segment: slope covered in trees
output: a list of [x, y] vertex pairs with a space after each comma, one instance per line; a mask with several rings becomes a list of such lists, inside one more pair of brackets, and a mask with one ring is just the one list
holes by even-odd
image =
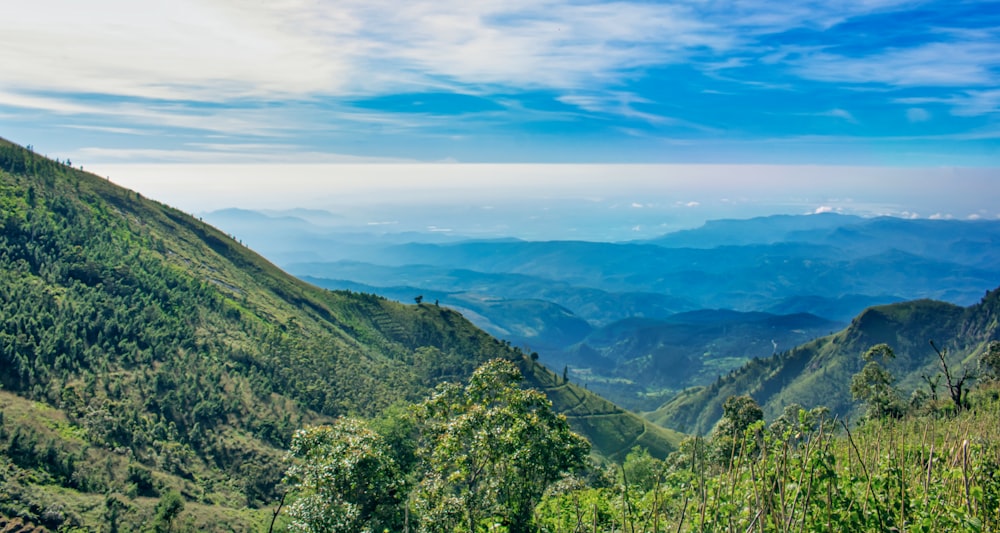
[[895, 358], [886, 365], [907, 402], [914, 391], [918, 391], [913, 401], [936, 394], [947, 397], [947, 384], [935, 376], [943, 375], [938, 354], [931, 341], [942, 350], [951, 371], [957, 376], [967, 369], [972, 370], [990, 341], [1000, 339], [1000, 288], [987, 293], [979, 303], [966, 308], [930, 300], [920, 300], [870, 308], [858, 316], [844, 330], [767, 358], [756, 359], [705, 387], [688, 389], [649, 415], [650, 419], [682, 431], [705, 434], [722, 415], [722, 404], [728, 396], [750, 394], [762, 407], [767, 418], [779, 417], [785, 405], [798, 404], [808, 407], [825, 406], [841, 416], [852, 414], [855, 404], [851, 397], [851, 379], [865, 364], [861, 356], [872, 346], [885, 343], [895, 352]]
[[[56, 527], [78, 524], [138, 524], [157, 520], [186, 522], [190, 528], [208, 530], [223, 524], [242, 530], [269, 519], [268, 511], [244, 511], [273, 501], [284, 467], [281, 461], [294, 429], [342, 415], [372, 417], [395, 403], [421, 401], [437, 382], [465, 379], [483, 362], [497, 357], [515, 361], [530, 375], [546, 373], [528, 357], [480, 331], [454, 311], [427, 304], [406, 306], [372, 295], [322, 290], [288, 276], [230, 237], [189, 216], [94, 176], [0, 139], [0, 423], [0, 515]], [[678, 439], [614, 407], [590, 414], [583, 405], [602, 403], [584, 390], [574, 389], [574, 400], [563, 399], [565, 386], [547, 390], [554, 403], [579, 408], [574, 427], [593, 440], [598, 453], [622, 456], [640, 437], [665, 454]], [[615, 429], [615, 424], [587, 424], [588, 414], [602, 415], [618, 424], [638, 428], [634, 438], [611, 446], [600, 432]], [[176, 494], [186, 505], [178, 515]]]

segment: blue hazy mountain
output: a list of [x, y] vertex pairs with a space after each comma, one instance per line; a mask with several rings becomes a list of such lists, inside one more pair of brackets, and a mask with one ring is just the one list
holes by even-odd
[[[581, 381], [624, 404], [641, 409], [684, 385], [704, 384], [755, 357], [770, 356], [776, 342], [780, 349], [835, 331], [870, 306], [927, 298], [964, 306], [977, 302], [985, 291], [1000, 284], [1000, 221], [912, 220], [886, 217], [870, 218], [832, 214], [771, 216], [744, 220], [721, 220], [642, 242], [527, 241], [505, 238], [472, 240], [438, 233], [394, 233], [328, 226], [288, 213], [227, 212], [206, 217], [247, 240], [290, 272], [322, 287], [354, 289], [408, 302], [418, 295], [459, 311], [488, 332], [539, 353], [553, 367], [565, 366]], [[808, 327], [792, 324], [796, 316], [813, 316], [818, 321]], [[653, 339], [677, 346], [677, 350], [653, 349]], [[692, 322], [696, 315], [677, 315], [706, 308], [703, 321]], [[754, 313], [767, 313], [771, 323], [756, 321]], [[682, 331], [692, 332], [687, 340], [678, 340]], [[726, 323], [738, 316], [739, 327]], [[725, 345], [724, 353], [709, 347]]]

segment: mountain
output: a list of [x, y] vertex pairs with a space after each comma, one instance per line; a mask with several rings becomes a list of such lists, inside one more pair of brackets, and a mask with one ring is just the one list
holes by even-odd
[[375, 295], [321, 289], [288, 275], [224, 233], [192, 217], [94, 176], [0, 140], [0, 463], [0, 518], [39, 524], [51, 529], [104, 524], [112, 529], [151, 523], [158, 500], [176, 491], [185, 502], [185, 528], [196, 530], [255, 530], [265, 528], [271, 512], [259, 506], [274, 502], [288, 440], [295, 429], [340, 415], [377, 416], [391, 405], [423, 399], [439, 381], [465, 379], [479, 363], [499, 356], [518, 362], [529, 383], [540, 385], [567, 414], [573, 427], [592, 440], [598, 453], [618, 459], [637, 443], [662, 456], [675, 447], [680, 435], [657, 427], [574, 385], [563, 383], [520, 351], [487, 335], [453, 310], [431, 304], [403, 305]]
[[[343, 262], [305, 262], [285, 265], [295, 275], [352, 281], [379, 287], [397, 285], [400, 278], [408, 279], [404, 284], [428, 290], [462, 290], [447, 277], [458, 270], [483, 277], [477, 291], [498, 298], [519, 298], [511, 294], [514, 276], [543, 288], [546, 283], [564, 293], [570, 290], [598, 290], [616, 294], [643, 294], [683, 302], [687, 310], [725, 308], [741, 311], [761, 311], [790, 299], [812, 297], [831, 299], [887, 297], [888, 301], [933, 298], [964, 305], [973, 304], [985, 288], [1000, 285], [1000, 277], [990, 260], [996, 253], [994, 233], [1000, 233], [1000, 221], [891, 221], [871, 220], [850, 231], [862, 236], [868, 227], [877, 228], [902, 222], [902, 228], [866, 243], [836, 239], [838, 229], [812, 242], [793, 241], [700, 248], [668, 248], [652, 244], [565, 242], [471, 242], [447, 244], [416, 243], [376, 247], [358, 252], [347, 265], [370, 265], [350, 272]], [[586, 320], [586, 313], [565, 301], [557, 302]], [[633, 316], [606, 314], [604, 323]], [[925, 233], [930, 244], [918, 246]], [[863, 307], [851, 310], [851, 316], [861, 311]], [[818, 314], [813, 309], [798, 310]]]
[[[340, 261], [331, 263], [296, 263], [289, 267], [294, 274], [317, 285], [330, 289], [358, 288], [409, 302], [417, 294], [434, 294], [443, 305], [470, 308], [478, 312], [489, 311], [475, 302], [510, 300], [542, 300], [559, 306], [597, 327], [631, 316], [665, 318], [678, 312], [696, 309], [693, 302], [668, 295], [637, 291], [633, 292], [615, 292], [584, 286], [575, 286], [566, 282], [535, 276], [511, 273], [486, 273], [472, 270], [423, 265], [411, 265], [396, 267], [351, 261]], [[504, 324], [505, 318], [501, 315], [487, 312], [483, 315], [496, 324]], [[524, 339], [529, 344], [537, 343], [539, 339], [529, 336]], [[515, 338], [503, 337], [515, 342]]]
[[720, 418], [722, 404], [728, 396], [749, 394], [764, 408], [765, 416], [772, 418], [778, 416], [786, 405], [797, 403], [807, 408], [826, 406], [839, 416], [850, 416], [856, 409], [849, 392], [851, 377], [863, 368], [861, 354], [874, 345], [886, 342], [895, 352], [896, 358], [887, 365], [905, 396], [917, 389], [926, 387], [923, 376], [932, 377], [940, 372], [938, 357], [929, 340], [947, 351], [949, 365], [954, 373], [960, 374], [959, 368], [975, 369], [976, 361], [988, 342], [1000, 339], [1000, 288], [987, 293], [979, 303], [965, 308], [934, 300], [917, 300], [870, 308], [859, 315], [843, 330], [770, 357], [754, 359], [739, 369], [721, 377], [709, 386], [688, 389], [648, 415], [650, 419], [682, 431], [705, 434]]
[[748, 313], [725, 310], [701, 310], [676, 314], [664, 319], [633, 318], [617, 322], [596, 330], [576, 344], [557, 354], [550, 354], [546, 360], [554, 366], [569, 365], [573, 373], [593, 390], [627, 408], [638, 410], [653, 410], [666, 399], [689, 387], [706, 384], [755, 358], [766, 357], [842, 328], [843, 324], [807, 314], [778, 315], [757, 312]]
[[698, 228], [677, 231], [644, 242], [670, 248], [713, 248], [721, 246], [737, 246], [759, 244], [768, 244], [801, 240], [796, 236], [809, 232], [832, 230], [845, 226], [861, 223], [865, 220], [861, 217], [831, 213], [820, 213], [811, 215], [776, 215], [746, 219], [728, 219], [708, 221]]
[[[651, 240], [619, 243], [566, 241], [462, 240], [453, 236], [379, 233], [379, 228], [351, 235], [315, 225], [304, 231], [294, 213], [240, 214], [218, 211], [219, 223], [250, 240], [274, 232], [262, 250], [293, 274], [325, 288], [359, 290], [410, 303], [417, 294], [458, 311], [491, 334], [541, 355], [540, 360], [555, 368], [568, 365], [579, 381], [632, 409], [651, 409], [679, 384], [651, 384], [644, 364], [621, 364], [652, 353], [613, 355], [613, 349], [638, 349], [623, 340], [596, 347], [585, 338], [599, 330], [633, 318], [667, 320], [673, 315], [699, 309], [725, 309], [781, 315], [810, 314], [842, 325], [870, 306], [926, 298], [970, 306], [986, 289], [1000, 285], [1000, 274], [994, 266], [1000, 259], [1000, 220], [916, 220], [887, 217], [866, 218], [830, 213], [760, 217], [746, 220], [719, 220]], [[771, 355], [762, 349], [773, 340], [783, 349], [792, 338], [772, 339], [750, 335], [717, 339], [734, 347], [746, 340], [744, 353], [709, 361], [689, 359], [699, 369], [684, 386], [706, 384], [744, 363], [747, 358]], [[840, 327], [836, 325], [808, 330], [809, 335], [825, 334]], [[655, 358], [668, 361], [660, 349]]]

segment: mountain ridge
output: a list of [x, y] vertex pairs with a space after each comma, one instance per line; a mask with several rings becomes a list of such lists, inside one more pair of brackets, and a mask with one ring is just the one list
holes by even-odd
[[947, 351], [949, 365], [954, 369], [972, 367], [987, 343], [1000, 339], [1000, 288], [987, 292], [979, 303], [967, 307], [926, 299], [872, 307], [859, 314], [845, 329], [768, 358], [756, 359], [707, 386], [688, 389], [656, 410], [645, 414], [650, 419], [682, 431], [704, 433], [710, 430], [721, 415], [721, 403], [730, 396], [749, 394], [762, 406], [767, 417], [774, 418], [789, 404], [799, 404], [807, 408], [826, 406], [837, 416], [855, 415], [858, 407], [849, 394], [851, 376], [862, 369], [861, 354], [873, 345], [884, 343], [892, 347], [897, 357], [885, 366], [895, 377], [904, 396], [926, 385], [923, 376], [932, 376], [939, 372], [938, 356], [930, 341]]

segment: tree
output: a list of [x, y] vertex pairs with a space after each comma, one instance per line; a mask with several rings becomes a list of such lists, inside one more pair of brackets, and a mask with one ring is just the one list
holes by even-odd
[[170, 490], [163, 495], [156, 506], [155, 511], [156, 512], [153, 524], [153, 528], [157, 533], [171, 531], [172, 523], [184, 509], [184, 501], [181, 495], [175, 490]]
[[530, 532], [533, 510], [546, 488], [564, 472], [582, 467], [589, 451], [589, 442], [571, 432], [564, 416], [555, 413], [549, 400], [540, 391], [520, 389], [521, 373], [513, 363], [498, 359], [486, 363], [474, 372], [468, 385], [446, 384], [439, 387], [434, 395], [417, 408], [424, 425], [423, 442], [419, 452], [424, 462], [424, 475], [417, 488], [415, 503], [421, 514], [421, 530], [426, 531], [453, 531], [456, 527], [474, 533], [485, 519], [498, 520], [512, 533]]
[[885, 343], [874, 345], [862, 355], [866, 363], [862, 370], [853, 376], [850, 390], [854, 399], [864, 402], [868, 409], [867, 416], [874, 418], [882, 418], [890, 415], [897, 417], [902, 414], [901, 402], [896, 391], [892, 386], [894, 379], [890, 372], [881, 365], [878, 360], [887, 362], [895, 358], [893, 350]]
[[941, 351], [932, 340], [929, 343], [938, 356], [940, 364], [943, 370], [951, 399], [952, 399], [956, 411], [961, 411], [965, 406], [968, 389], [967, 381], [975, 379], [973, 374], [968, 368], [964, 368], [961, 377], [953, 376], [947, 364], [946, 359], [947, 350]]
[[[757, 422], [763, 420], [763, 411], [756, 401], [749, 395], [742, 395], [738, 396], [731, 396], [723, 403], [723, 417], [714, 430], [713, 445], [716, 460], [727, 465], [744, 451], [745, 437], [747, 429]], [[747, 452], [753, 450], [748, 448]]]
[[286, 482], [301, 496], [289, 506], [288, 513], [292, 520], [288, 530], [306, 532], [338, 532], [357, 533], [380, 531], [392, 525], [392, 511], [396, 508], [398, 493], [401, 486], [401, 476], [382, 438], [359, 420], [351, 418], [339, 418], [332, 425], [313, 427], [297, 431], [293, 437], [289, 453], [292, 463], [286, 474]]
[[635, 447], [627, 454], [626, 459], [622, 466], [623, 480], [631, 488], [635, 488], [640, 494], [644, 494], [657, 486], [662, 479], [665, 469], [663, 462], [651, 456], [646, 448]]
[[981, 379], [985, 381], [995, 381], [1000, 380], [1000, 341], [992, 341], [981, 356], [979, 362], [979, 374]]

